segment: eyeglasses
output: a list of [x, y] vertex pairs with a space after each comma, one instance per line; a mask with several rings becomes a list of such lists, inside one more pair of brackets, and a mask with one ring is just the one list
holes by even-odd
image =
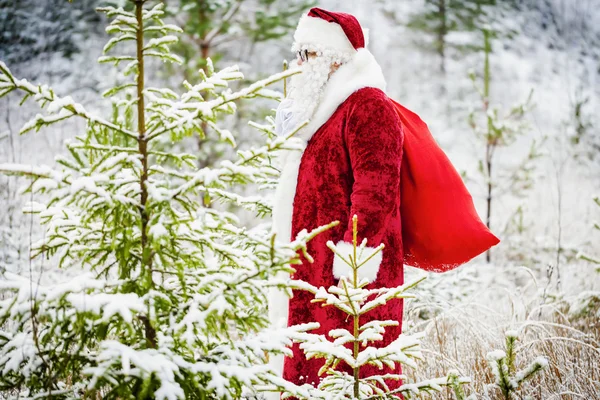
[[308, 50], [305, 49], [297, 52], [297, 58], [301, 59], [304, 62], [308, 61]]

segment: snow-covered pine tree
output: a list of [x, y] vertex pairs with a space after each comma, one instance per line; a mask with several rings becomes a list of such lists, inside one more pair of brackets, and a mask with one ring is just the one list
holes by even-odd
[[[24, 209], [38, 216], [45, 234], [31, 249], [32, 265], [21, 265], [22, 275], [2, 271], [0, 282], [0, 389], [6, 398], [207, 399], [234, 399], [257, 387], [276, 388], [306, 398], [309, 394], [280, 379], [265, 364], [269, 353], [285, 352], [290, 340], [315, 324], [270, 333], [264, 306], [269, 277], [289, 268], [298, 251], [306, 251], [306, 242], [320, 230], [304, 234], [288, 246], [277, 244], [269, 232], [242, 228], [235, 215], [207, 205], [218, 200], [262, 214], [269, 212], [269, 203], [259, 196], [246, 197], [234, 192], [237, 184], [270, 185], [278, 173], [270, 164], [271, 154], [278, 149], [294, 147], [293, 137], [277, 138], [273, 133], [273, 121], [256, 126], [268, 133], [265, 146], [239, 152], [236, 161], [224, 161], [214, 168], [197, 169], [194, 155], [169, 151], [168, 145], [194, 133], [206, 122], [223, 141], [235, 143], [232, 133], [217, 126], [220, 115], [234, 112], [236, 99], [260, 96], [281, 97], [264, 87], [295, 72], [280, 73], [234, 93], [228, 87], [229, 81], [243, 78], [236, 66], [214, 72], [209, 62], [206, 74], [201, 71], [197, 83], [184, 82], [185, 90], [181, 95], [172, 89], [145, 86], [144, 63], [150, 58], [177, 63], [168, 46], [177, 41], [178, 27], [162, 22], [163, 3], [150, 7], [150, 1], [135, 0], [133, 13], [114, 7], [98, 9], [112, 19], [106, 30], [113, 35], [99, 61], [121, 68], [124, 83], [103, 94], [112, 100], [112, 116], [95, 115], [68, 96], [60, 97], [51, 88], [14, 77], [6, 65], [0, 62], [0, 97], [19, 92], [36, 101], [45, 112], [22, 127], [22, 134], [74, 118], [87, 121], [85, 132], [67, 145], [68, 155], [56, 157], [56, 167], [0, 164], [0, 172], [25, 176], [29, 180], [25, 190], [33, 200]], [[36, 262], [45, 264], [46, 275], [37, 274]], [[133, 50], [132, 54], [111, 52], [120, 48]]]
[[[495, 382], [487, 387], [485, 395], [488, 398], [510, 400], [518, 398], [517, 392], [523, 382], [531, 378], [536, 374], [548, 366], [548, 362], [546, 358], [541, 356], [530, 362], [528, 366], [519, 371], [516, 371], [516, 353], [515, 344], [518, 338], [518, 332], [513, 330], [505, 332], [505, 350], [496, 350], [487, 354], [489, 364], [495, 378]], [[501, 397], [497, 396], [497, 392], [501, 392]]]
[[[292, 282], [292, 286], [300, 290], [307, 290], [314, 294], [314, 301], [329, 307], [335, 307], [348, 316], [353, 325], [353, 331], [341, 328], [332, 330], [328, 333], [331, 340], [323, 335], [307, 333], [300, 338], [300, 347], [308, 358], [323, 358], [325, 363], [319, 373], [326, 374], [318, 386], [319, 391], [313, 393], [313, 398], [358, 399], [389, 399], [412, 398], [421, 394], [441, 391], [445, 387], [452, 387], [461, 400], [461, 385], [470, 382], [468, 378], [460, 377], [453, 370], [447, 376], [413, 383], [404, 382], [398, 389], [390, 390], [385, 381], [392, 380], [407, 380], [406, 375], [388, 374], [360, 377], [361, 368], [368, 365], [393, 367], [397, 363], [414, 368], [418, 367], [416, 361], [422, 359], [420, 343], [421, 334], [411, 335], [400, 335], [387, 346], [378, 348], [370, 345], [384, 339], [386, 327], [398, 325], [398, 321], [381, 321], [377, 320], [366, 323], [361, 323], [361, 316], [393, 299], [412, 297], [408, 291], [422, 281], [424, 277], [398, 287], [367, 289], [368, 280], [358, 280], [358, 269], [383, 249], [383, 244], [368, 254], [364, 251], [366, 239], [360, 244], [357, 243], [357, 216], [353, 215], [353, 252], [347, 260], [337, 250], [333, 242], [327, 242], [328, 247], [349, 265], [353, 271], [352, 276], [341, 278], [338, 285], [326, 289], [322, 287], [318, 288], [301, 281]], [[342, 362], [352, 368], [352, 375], [336, 369]]]

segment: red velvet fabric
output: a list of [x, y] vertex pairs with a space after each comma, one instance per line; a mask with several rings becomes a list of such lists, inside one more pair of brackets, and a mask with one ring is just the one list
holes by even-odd
[[[292, 225], [292, 238], [302, 229], [310, 230], [337, 220], [342, 224], [318, 236], [309, 243], [308, 251], [314, 258], [314, 264], [303, 259], [302, 265], [297, 265], [294, 278], [306, 281], [313, 285], [328, 287], [337, 283], [332, 274], [333, 254], [326, 246], [327, 241], [352, 241], [351, 216], [357, 214], [359, 241], [366, 237], [371, 248], [384, 242], [383, 258], [377, 278], [369, 287], [393, 287], [403, 284], [403, 263], [402, 230], [400, 210], [400, 175], [403, 141], [400, 119], [393, 104], [380, 89], [364, 88], [353, 93], [338, 108], [326, 123], [317, 130], [308, 143], [301, 160], [294, 203]], [[322, 324], [317, 333], [325, 334], [334, 328], [352, 329], [352, 321], [335, 308], [312, 303], [312, 294], [295, 290], [289, 306], [289, 325], [315, 321]], [[297, 345], [293, 345], [293, 358], [286, 358], [284, 364], [284, 378], [297, 384], [309, 383], [316, 385], [320, 381], [317, 373], [324, 361], [312, 359], [307, 361]], [[396, 299], [365, 315], [360, 323], [365, 323], [374, 319], [402, 321], [403, 301]], [[387, 328], [384, 340], [376, 346], [387, 345], [401, 333], [401, 325]], [[401, 367], [379, 371], [373, 367], [364, 368], [362, 373], [366, 376], [382, 373], [401, 373]], [[390, 387], [397, 388], [402, 382], [389, 382]]]
[[308, 16], [311, 17], [320, 18], [328, 22], [331, 22], [339, 24], [352, 45], [356, 49], [363, 48], [365, 45], [365, 40], [361, 26], [357, 19], [350, 14], [345, 13], [328, 11], [320, 8], [314, 7], [308, 12]]
[[401, 186], [402, 199], [401, 210], [403, 229], [404, 263], [429, 271], [442, 272], [455, 268], [500, 242], [479, 218], [470, 195], [460, 176], [418, 115], [392, 100], [404, 129], [404, 153], [402, 163]]

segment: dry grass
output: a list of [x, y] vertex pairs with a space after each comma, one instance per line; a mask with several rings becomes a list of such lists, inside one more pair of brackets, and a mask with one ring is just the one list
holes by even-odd
[[[425, 359], [418, 370], [405, 369], [410, 381], [416, 381], [438, 376], [445, 376], [449, 370], [457, 370], [460, 375], [470, 377], [472, 382], [465, 387], [466, 394], [476, 393], [478, 399], [503, 399], [502, 394], [492, 384], [494, 379], [486, 358], [487, 353], [493, 350], [505, 349], [505, 331], [516, 330], [520, 333], [516, 346], [516, 370], [523, 368], [541, 354], [549, 360], [548, 368], [539, 373], [532, 379], [524, 383], [514, 398], [551, 399], [600, 399], [600, 320], [597, 308], [591, 310], [585, 315], [569, 315], [569, 302], [562, 300], [540, 305], [540, 298], [525, 290], [517, 296], [502, 289], [502, 285], [495, 283], [488, 289], [497, 290], [495, 302], [483, 295], [473, 295], [469, 301], [430, 302], [415, 301], [407, 303], [405, 320], [406, 332], [426, 331], [423, 341]], [[448, 391], [432, 396], [436, 399], [454, 399], [454, 395]], [[432, 316], [426, 320], [421, 319], [423, 315]]]

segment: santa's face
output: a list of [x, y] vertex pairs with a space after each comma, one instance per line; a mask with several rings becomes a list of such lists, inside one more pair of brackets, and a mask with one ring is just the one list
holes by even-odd
[[[298, 66], [302, 66], [302, 64], [310, 59], [315, 59], [318, 55], [319, 54], [315, 51], [311, 51], [306, 50], [297, 52], [297, 56], [296, 61]], [[341, 64], [337, 62], [333, 62], [330, 67], [330, 70], [329, 77], [331, 77], [331, 74], [337, 70]]]
[[291, 77], [288, 97], [293, 103], [293, 113], [299, 115], [301, 120], [310, 119], [318, 106], [327, 83], [333, 73], [336, 71], [340, 64], [335, 57], [327, 53], [303, 50], [297, 53], [297, 64], [302, 72]]

